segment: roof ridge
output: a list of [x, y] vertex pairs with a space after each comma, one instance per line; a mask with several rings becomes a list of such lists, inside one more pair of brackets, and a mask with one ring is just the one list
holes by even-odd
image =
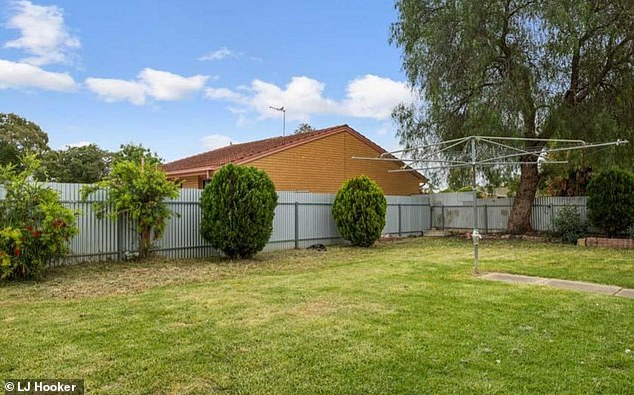
[[[163, 166], [175, 165], [183, 161], [194, 159], [199, 157], [203, 157], [212, 153], [217, 153], [231, 149], [236, 150], [236, 147], [258, 146], [262, 144], [262, 148], [252, 153], [244, 152], [232, 159], [239, 160], [264, 152], [276, 149], [289, 143], [289, 141], [296, 140], [301, 140], [308, 137], [313, 137], [317, 134], [324, 134], [336, 129], [347, 128], [351, 128], [346, 124], [333, 126], [304, 133], [288, 135], [289, 136], [276, 136], [248, 142], [232, 144], [203, 152], [165, 163]], [[280, 141], [276, 144], [267, 148], [264, 143], [275, 140], [279, 140]]]

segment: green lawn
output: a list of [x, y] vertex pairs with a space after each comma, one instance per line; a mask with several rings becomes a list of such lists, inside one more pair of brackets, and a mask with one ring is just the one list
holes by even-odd
[[[0, 285], [0, 378], [85, 378], [88, 394], [209, 393], [309, 394], [474, 393], [570, 393], [634, 393], [634, 300], [524, 285], [520, 286], [481, 280], [472, 275], [471, 244], [464, 240], [410, 239], [402, 242], [382, 243], [368, 250], [345, 247], [331, 248], [325, 253], [303, 250], [261, 254], [254, 260], [235, 263], [219, 261], [163, 261], [82, 265], [53, 270], [45, 282]], [[481, 250], [481, 269], [591, 281], [634, 287], [634, 252], [587, 249], [554, 244], [484, 240]]]

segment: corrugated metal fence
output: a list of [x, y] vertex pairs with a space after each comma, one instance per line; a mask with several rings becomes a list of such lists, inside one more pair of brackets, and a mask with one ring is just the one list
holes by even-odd
[[[138, 246], [138, 236], [123, 216], [117, 222], [106, 219], [98, 219], [92, 209], [92, 203], [106, 198], [104, 190], [90, 196], [90, 200], [83, 202], [80, 196], [81, 184], [71, 184], [49, 183], [50, 187], [58, 191], [64, 205], [78, 212], [77, 222], [80, 233], [70, 241], [71, 254], [62, 263], [66, 264], [83, 261], [96, 261], [125, 259], [136, 251]], [[326, 244], [343, 243], [331, 214], [331, 210], [335, 195], [289, 192], [278, 192], [278, 204], [276, 208], [272, 235], [265, 249], [282, 249], [303, 248], [316, 243]], [[202, 215], [199, 203], [202, 191], [194, 189], [182, 189], [178, 198], [167, 201], [168, 207], [178, 215], [170, 219], [163, 237], [156, 241], [153, 249], [156, 254], [172, 258], [195, 258], [219, 255], [198, 233]], [[386, 223], [383, 233], [402, 236], [420, 234], [428, 228], [430, 222], [429, 197], [422, 196], [387, 196], [388, 203]]]
[[[115, 221], [97, 218], [90, 203], [105, 199], [105, 190], [93, 194], [87, 202], [80, 199], [81, 184], [64, 184], [52, 183], [48, 186], [58, 191], [64, 205], [78, 212], [77, 222], [80, 233], [70, 241], [71, 254], [62, 263], [124, 259], [137, 250], [138, 237], [125, 218]], [[331, 212], [334, 195], [293, 192], [278, 192], [278, 204], [276, 208], [272, 235], [265, 249], [282, 249], [303, 248], [316, 243], [331, 244], [344, 242], [337, 231]], [[431, 228], [444, 229], [470, 229], [472, 225], [472, 193], [409, 196], [387, 196], [388, 204], [384, 235], [398, 236], [417, 235]], [[170, 219], [163, 237], [155, 243], [154, 251], [160, 255], [172, 258], [194, 258], [218, 255], [200, 236], [199, 227], [202, 217], [199, 202], [202, 190], [182, 189], [178, 198], [167, 202], [169, 206], [177, 215]], [[575, 205], [585, 219], [585, 197], [569, 198], [537, 198], [533, 209], [532, 224], [535, 230], [549, 231], [552, 219], [562, 207]], [[513, 199], [480, 199], [478, 203], [479, 224], [482, 232], [502, 231], [506, 230]], [[0, 190], [0, 199], [4, 196]]]
[[[439, 229], [468, 229], [472, 228], [473, 208], [472, 192], [462, 193], [442, 194], [432, 195], [431, 215], [432, 221], [430, 226]], [[539, 197], [534, 200], [531, 221], [532, 228], [537, 231], [550, 231], [552, 221], [563, 207], [575, 207], [580, 214], [582, 220], [586, 220], [586, 197]], [[478, 199], [478, 220], [480, 231], [485, 233], [506, 231], [513, 202], [512, 198], [501, 198], [496, 199]]]

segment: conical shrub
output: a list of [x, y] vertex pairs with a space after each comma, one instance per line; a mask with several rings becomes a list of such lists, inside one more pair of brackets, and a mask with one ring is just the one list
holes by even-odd
[[342, 237], [357, 246], [368, 247], [374, 244], [380, 237], [385, 224], [387, 201], [381, 189], [376, 183], [366, 176], [357, 176], [345, 182], [338, 192], [333, 205], [332, 212], [338, 230]]
[[273, 183], [266, 173], [253, 167], [241, 166], [229, 164], [219, 169], [205, 188], [201, 196], [202, 219], [200, 227], [201, 236], [215, 248], [221, 251], [230, 258], [250, 258], [263, 249], [272, 234], [274, 211], [277, 204], [277, 194]]

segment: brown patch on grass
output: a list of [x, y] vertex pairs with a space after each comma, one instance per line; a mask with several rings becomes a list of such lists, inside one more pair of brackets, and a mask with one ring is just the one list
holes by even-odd
[[139, 262], [112, 262], [87, 263], [51, 268], [44, 280], [18, 283], [0, 282], [0, 296], [7, 302], [23, 300], [62, 299], [74, 299], [103, 296], [136, 294], [153, 288], [173, 285], [214, 281], [219, 279], [269, 271], [282, 272], [301, 270], [308, 270], [326, 265], [329, 259], [344, 256], [336, 246], [327, 252], [318, 252], [306, 250], [277, 251], [262, 253], [252, 259], [233, 261], [217, 257], [205, 259], [173, 260], [157, 257]]

